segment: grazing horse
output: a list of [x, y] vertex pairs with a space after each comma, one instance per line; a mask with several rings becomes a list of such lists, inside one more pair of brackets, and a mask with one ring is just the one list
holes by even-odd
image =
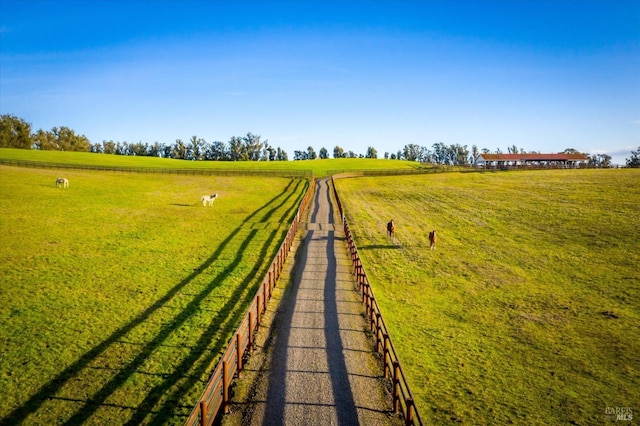
[[395, 231], [396, 227], [394, 222], [392, 219], [387, 225], [387, 236], [391, 237], [395, 237]]
[[432, 230], [429, 234], [430, 248], [432, 250], [436, 249], [436, 245], [438, 238], [436, 234], [436, 230]]
[[217, 193], [216, 194], [210, 195], [205, 195], [201, 197], [201, 200], [204, 206], [206, 207], [207, 205], [212, 206], [213, 206], [213, 203], [218, 196]]
[[56, 187], [58, 187], [67, 188], [69, 185], [68, 179], [64, 178], [57, 178], [56, 181]]

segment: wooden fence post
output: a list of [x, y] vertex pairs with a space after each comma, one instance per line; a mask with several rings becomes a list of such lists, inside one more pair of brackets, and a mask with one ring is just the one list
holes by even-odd
[[241, 372], [243, 367], [242, 362], [242, 358], [243, 352], [241, 346], [241, 338], [240, 333], [236, 333], [236, 353], [237, 373], [237, 377], [240, 378], [241, 376]]
[[223, 406], [223, 411], [226, 415], [229, 411], [228, 403], [229, 399], [229, 381], [227, 367], [227, 362], [226, 359], [223, 363], [222, 371], [223, 381], [223, 402], [222, 400]]
[[206, 426], [207, 413], [206, 404], [206, 403], [204, 399], [203, 398], [200, 402], [200, 426]]
[[258, 295], [256, 296], [257, 300], [256, 319], [256, 325], [258, 325], [260, 323], [261, 319], [261, 299], [260, 295]]
[[414, 407], [414, 403], [412, 398], [408, 398], [406, 401], [407, 413], [406, 412], [405, 423], [408, 426], [409, 426], [414, 424], [413, 415]]
[[384, 333], [383, 335], [384, 341], [384, 347], [383, 349], [384, 353], [383, 360], [384, 358], [383, 373], [383, 377], [388, 379], [389, 375], [389, 360], [390, 356], [389, 351], [389, 337], [388, 333]]
[[393, 393], [392, 391], [393, 399], [393, 412], [397, 414], [399, 407], [399, 362], [394, 360], [393, 365]]
[[248, 321], [249, 329], [249, 340], [248, 344], [249, 350], [250, 351], [252, 352], [254, 348], [253, 335], [253, 315], [251, 311], [249, 311], [249, 317]]

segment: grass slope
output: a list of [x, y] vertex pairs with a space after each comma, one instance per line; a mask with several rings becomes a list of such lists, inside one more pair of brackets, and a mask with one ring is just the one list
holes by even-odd
[[[608, 407], [640, 407], [640, 279], [637, 268], [640, 263], [640, 170], [583, 170], [461, 174], [457, 173], [404, 177], [343, 179], [336, 182], [366, 268], [405, 369], [409, 375], [421, 414], [428, 423], [506, 424], [599, 424], [608, 420]], [[397, 241], [390, 241], [385, 234], [385, 223], [393, 218], [397, 225]], [[428, 231], [436, 228], [440, 238], [437, 250], [429, 251]]]
[[[0, 424], [45, 424], [182, 423], [201, 394], [212, 367], [251, 300], [281, 242], [307, 186], [307, 181], [272, 178], [203, 177], [64, 171], [71, 184], [68, 189], [55, 188], [55, 179], [61, 171], [0, 166], [0, 400]], [[203, 208], [199, 196], [215, 192], [220, 195], [212, 208]]]
[[269, 162], [239, 161], [189, 161], [150, 157], [142, 157], [76, 152], [46, 151], [0, 148], [0, 159], [21, 160], [78, 165], [117, 167], [182, 169], [212, 169], [235, 170], [258, 170], [279, 171], [283, 170], [312, 171], [316, 177], [325, 177], [330, 170], [376, 170], [421, 168], [420, 163], [414, 162], [377, 159], [330, 159], [303, 161], [273, 161]]

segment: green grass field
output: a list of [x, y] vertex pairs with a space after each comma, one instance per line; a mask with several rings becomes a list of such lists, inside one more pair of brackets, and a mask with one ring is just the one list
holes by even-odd
[[0, 148], [0, 159], [17, 160], [23, 160], [74, 165], [110, 167], [156, 168], [175, 169], [203, 169], [280, 171], [284, 170], [305, 171], [312, 171], [316, 177], [325, 177], [329, 171], [344, 170], [377, 170], [400, 169], [413, 169], [425, 167], [416, 162], [378, 159], [332, 159], [300, 161], [273, 161], [269, 162], [259, 161], [189, 161], [151, 157], [142, 157], [76, 152], [44, 151]]
[[[0, 165], [0, 396], [0, 424], [41, 424], [182, 423], [196, 403], [216, 361], [245, 311], [286, 233], [308, 184], [305, 179], [179, 176], [17, 168]], [[220, 195], [211, 209], [200, 205], [201, 195], [215, 192]], [[55, 178], [62, 174], [71, 181], [68, 189], [55, 188]]]
[[[474, 173], [451, 173], [420, 176], [340, 179], [335, 181], [374, 291], [411, 384], [422, 418], [431, 424], [603, 424], [610, 420], [608, 408], [631, 407], [636, 418], [640, 405], [640, 169]], [[385, 223], [392, 218], [397, 223], [397, 241], [390, 241], [385, 234]], [[440, 239], [436, 251], [429, 251], [428, 231], [436, 228]]]

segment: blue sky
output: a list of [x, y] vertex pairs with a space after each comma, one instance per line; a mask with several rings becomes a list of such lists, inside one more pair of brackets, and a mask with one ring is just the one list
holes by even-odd
[[640, 0], [611, 1], [372, 1], [368, 2], [308, 1], [36, 1], [0, 0], [0, 113], [16, 115], [31, 123], [34, 130], [66, 125], [96, 143], [105, 140], [173, 144], [177, 138], [187, 141], [194, 135], [209, 141], [222, 141], [251, 132], [286, 150], [292, 159], [295, 150], [327, 148], [331, 154], [335, 145], [363, 154], [372, 145], [381, 157], [411, 143], [429, 147], [438, 142], [506, 151], [509, 146], [544, 152], [558, 152], [571, 147], [587, 153], [607, 153], [621, 165], [640, 144]]

